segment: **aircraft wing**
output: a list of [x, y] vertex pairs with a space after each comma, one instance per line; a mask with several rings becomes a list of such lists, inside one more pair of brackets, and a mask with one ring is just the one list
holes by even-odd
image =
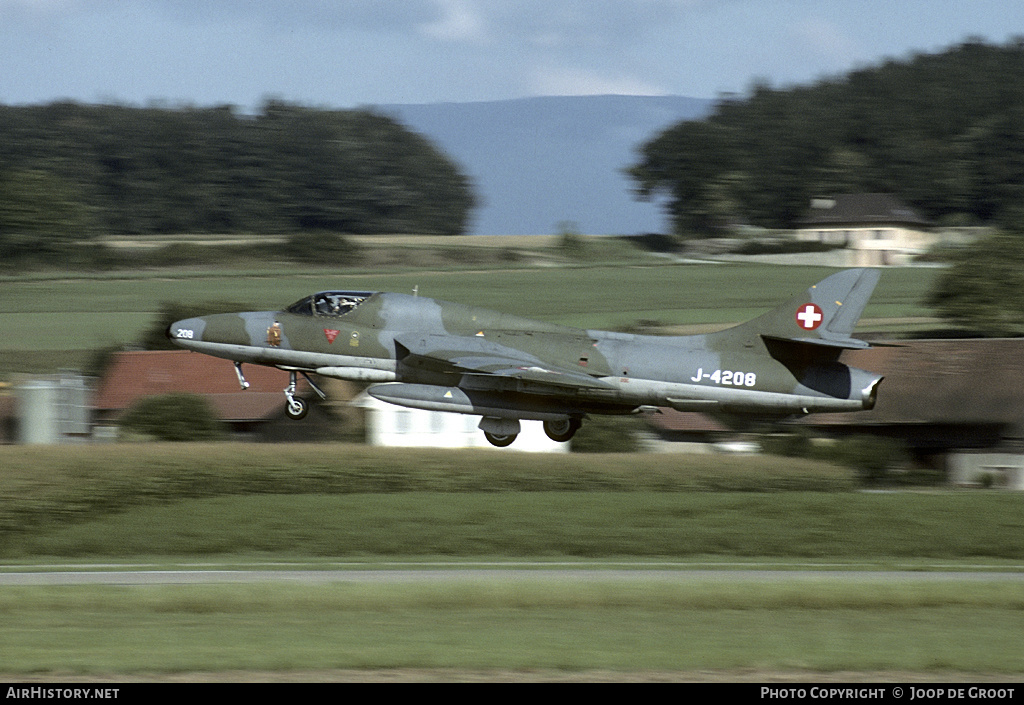
[[545, 388], [555, 390], [613, 390], [613, 386], [582, 371], [551, 364], [531, 354], [475, 336], [446, 336], [430, 334], [399, 336], [395, 338], [396, 352], [399, 362], [412, 368], [446, 372], [462, 372], [463, 376], [459, 386], [466, 389], [528, 391], [543, 393]]

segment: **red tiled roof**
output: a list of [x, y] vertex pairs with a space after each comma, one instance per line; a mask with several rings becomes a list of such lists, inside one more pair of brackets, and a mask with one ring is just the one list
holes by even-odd
[[[263, 419], [278, 413], [285, 403], [284, 389], [290, 378], [286, 371], [257, 365], [246, 365], [243, 369], [250, 388], [242, 392], [230, 361], [185, 351], [143, 351], [116, 353], [96, 390], [92, 407], [99, 411], [122, 411], [143, 397], [174, 393], [192, 393], [205, 397], [225, 420], [233, 421]], [[299, 393], [309, 392], [308, 385], [300, 378]]]

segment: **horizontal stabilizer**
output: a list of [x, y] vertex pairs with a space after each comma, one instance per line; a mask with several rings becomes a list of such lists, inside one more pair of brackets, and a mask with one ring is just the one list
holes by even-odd
[[766, 335], [762, 336], [767, 340], [780, 340], [830, 348], [858, 350], [861, 349], [869, 349], [873, 346], [865, 341], [857, 339], [851, 338], [831, 339], [827, 338], [812, 338], [808, 337], [800, 338], [780, 338], [775, 336]]

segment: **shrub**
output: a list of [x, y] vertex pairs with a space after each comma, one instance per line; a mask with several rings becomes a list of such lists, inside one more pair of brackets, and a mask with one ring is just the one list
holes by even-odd
[[631, 416], [602, 416], [596, 415], [587, 418], [572, 440], [571, 448], [573, 452], [584, 453], [630, 453], [639, 451], [637, 433], [643, 429], [643, 424], [638, 418]]
[[874, 484], [886, 480], [891, 470], [906, 465], [908, 457], [905, 447], [897, 440], [873, 436], [862, 435], [842, 439], [831, 445], [818, 449], [813, 456], [827, 461], [854, 469], [860, 474], [862, 480], [868, 484]]
[[890, 471], [907, 465], [909, 457], [906, 447], [898, 440], [875, 436], [865, 435], [854, 436], [833, 441], [816, 441], [803, 429], [795, 432], [768, 434], [761, 438], [762, 449], [767, 453], [780, 456], [816, 459], [856, 470], [864, 483], [873, 484], [889, 479]]
[[358, 244], [340, 234], [318, 230], [301, 232], [291, 235], [278, 253], [295, 262], [311, 264], [355, 264], [361, 261], [364, 255]]
[[199, 396], [191, 394], [176, 393], [144, 398], [131, 407], [121, 419], [120, 424], [122, 428], [160, 440], [176, 441], [217, 440], [226, 437], [227, 429], [206, 400]]

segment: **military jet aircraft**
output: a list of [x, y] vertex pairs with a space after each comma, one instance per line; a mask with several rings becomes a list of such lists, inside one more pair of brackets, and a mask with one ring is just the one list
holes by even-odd
[[761, 317], [725, 330], [704, 335], [656, 336], [581, 329], [532, 320], [472, 306], [398, 293], [340, 290], [311, 294], [282, 310], [220, 314], [177, 321], [167, 328], [167, 335], [179, 347], [234, 361], [240, 386], [247, 388], [242, 363], [273, 366], [291, 373], [285, 392], [288, 416], [301, 420], [308, 411], [308, 402], [296, 394], [298, 374], [304, 375], [318, 395], [325, 396], [308, 375], [376, 383], [366, 391], [378, 399], [407, 407], [482, 416], [479, 426], [491, 444], [504, 447], [516, 440], [522, 420], [541, 420], [548, 436], [557, 441], [569, 441], [589, 414], [631, 414], [651, 408], [777, 416], [872, 409], [882, 377], [839, 363], [842, 350], [867, 348], [871, 345], [850, 336], [879, 278], [877, 269], [849, 269], [834, 274]]

